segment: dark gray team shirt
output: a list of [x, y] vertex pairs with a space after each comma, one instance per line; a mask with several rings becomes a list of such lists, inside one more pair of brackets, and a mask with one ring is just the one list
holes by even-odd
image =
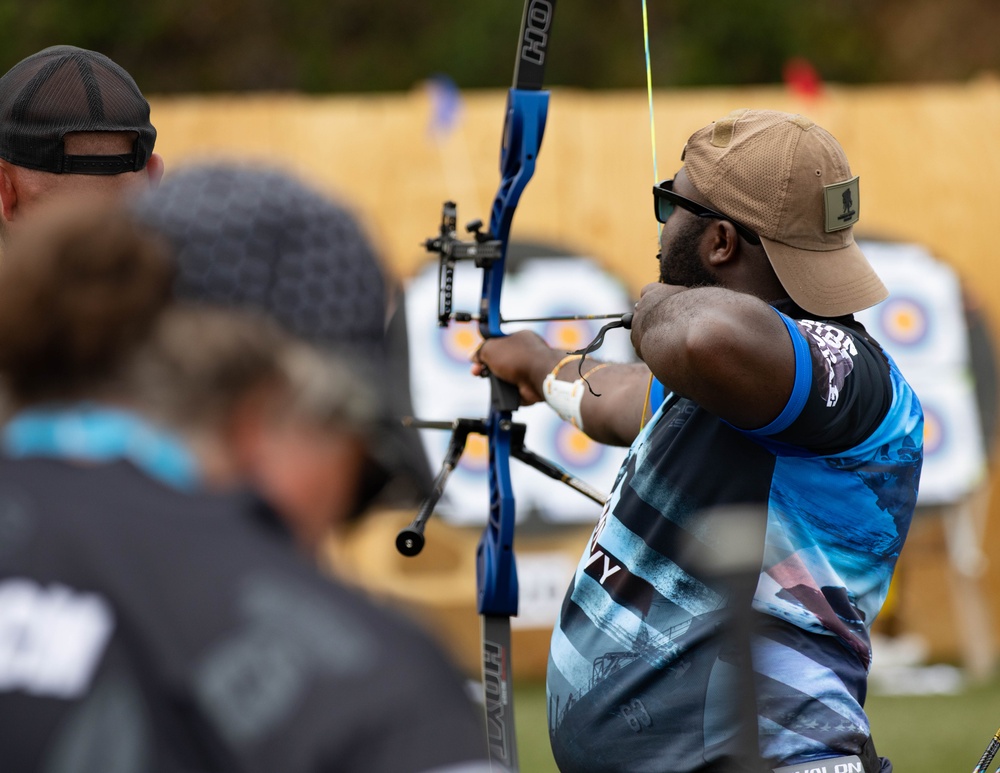
[[488, 769], [480, 713], [470, 704], [460, 676], [421, 632], [353, 591], [320, 575], [298, 553], [272, 513], [254, 497], [187, 494], [151, 479], [127, 462], [75, 464], [53, 459], [0, 460], [0, 767], [5, 771], [57, 773], [171, 773], [206, 771], [306, 773], [482, 773]]

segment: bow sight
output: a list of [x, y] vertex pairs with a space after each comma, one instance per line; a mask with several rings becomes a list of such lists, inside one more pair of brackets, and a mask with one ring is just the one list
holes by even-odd
[[[485, 269], [503, 257], [503, 243], [482, 232], [483, 222], [477, 218], [466, 225], [466, 231], [474, 235], [472, 241], [464, 241], [457, 238], [457, 207], [454, 202], [446, 201], [443, 206], [439, 236], [425, 239], [424, 246], [428, 252], [439, 253], [439, 282], [438, 325], [445, 328], [456, 315], [453, 312], [453, 292], [454, 270], [456, 262], [463, 260], [474, 260], [476, 268]], [[463, 322], [473, 318], [468, 314], [463, 313], [458, 315]]]

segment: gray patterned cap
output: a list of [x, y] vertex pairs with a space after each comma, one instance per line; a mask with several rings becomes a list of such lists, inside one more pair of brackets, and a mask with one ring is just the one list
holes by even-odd
[[211, 164], [179, 170], [131, 205], [137, 217], [169, 241], [178, 268], [174, 294], [181, 300], [260, 312], [302, 340], [352, 362], [367, 378], [367, 385], [385, 406], [384, 426], [373, 450], [380, 465], [395, 477], [382, 498], [404, 504], [429, 492], [430, 478], [426, 458], [417, 434], [403, 426], [398, 417], [409, 412], [408, 372], [387, 358], [386, 315], [387, 281], [374, 250], [353, 215], [344, 207], [283, 172], [228, 164]]
[[175, 252], [178, 270], [175, 292], [179, 299], [259, 311], [273, 318], [289, 332], [316, 346], [368, 360], [381, 360], [384, 355], [386, 283], [378, 259], [354, 216], [345, 208], [282, 172], [220, 164], [187, 168], [168, 177], [158, 188], [139, 199], [133, 207], [140, 219], [165, 236]]

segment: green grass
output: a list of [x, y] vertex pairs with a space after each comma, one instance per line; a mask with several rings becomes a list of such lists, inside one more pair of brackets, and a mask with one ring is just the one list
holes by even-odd
[[[890, 758], [899, 773], [944, 773], [951, 770], [966, 773], [973, 769], [1000, 724], [1000, 680], [970, 688], [957, 695], [906, 697], [872, 696], [865, 707], [872, 722], [873, 736], [879, 753]], [[991, 773], [1000, 763], [999, 757], [990, 768]]]
[[[973, 769], [1000, 723], [1000, 678], [989, 683], [970, 688], [957, 695], [908, 696], [903, 697], [871, 696], [866, 706], [872, 724], [873, 734], [879, 753], [893, 760], [895, 773], [967, 773]], [[515, 717], [521, 771], [528, 773], [558, 773], [548, 743], [544, 686], [536, 683], [518, 683], [515, 687]], [[989, 772], [1000, 766], [999, 754]]]
[[526, 773], [557, 773], [557, 768], [550, 750], [546, 710], [545, 684], [533, 683], [516, 683], [514, 690], [515, 703], [514, 710], [520, 769]]

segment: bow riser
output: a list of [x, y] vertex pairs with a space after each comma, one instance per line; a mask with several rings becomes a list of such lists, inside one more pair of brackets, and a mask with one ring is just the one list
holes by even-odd
[[546, 91], [511, 89], [508, 94], [504, 132], [500, 160], [501, 182], [491, 210], [490, 235], [502, 245], [502, 258], [485, 271], [479, 323], [481, 335], [485, 338], [501, 336], [500, 302], [508, 241], [514, 213], [524, 188], [533, 176], [538, 152], [542, 142], [548, 109], [549, 95]]

